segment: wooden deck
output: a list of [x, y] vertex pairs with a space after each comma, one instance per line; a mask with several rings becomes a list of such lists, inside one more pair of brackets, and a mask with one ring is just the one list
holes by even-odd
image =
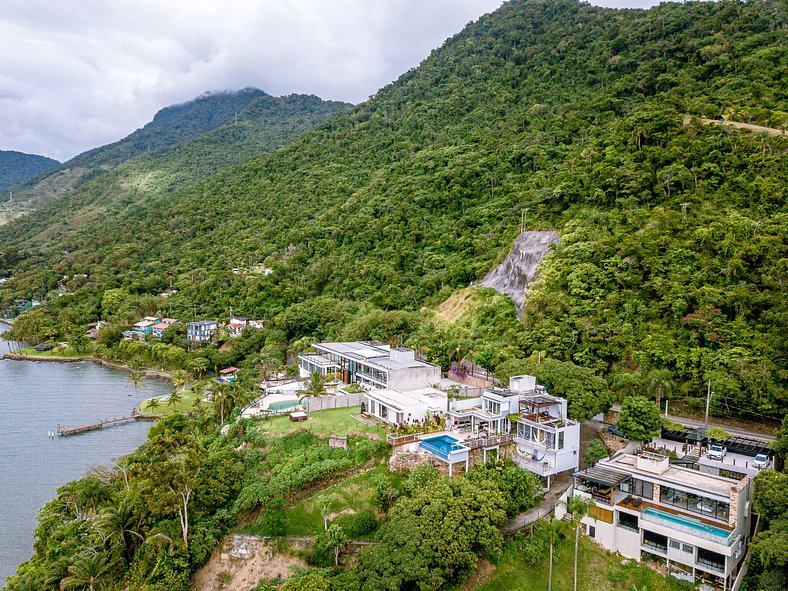
[[86, 432], [99, 429], [107, 425], [114, 425], [124, 423], [131, 421], [144, 420], [153, 420], [159, 417], [152, 415], [133, 414], [128, 416], [118, 417], [70, 427], [58, 426], [57, 433], [61, 436], [68, 436]]

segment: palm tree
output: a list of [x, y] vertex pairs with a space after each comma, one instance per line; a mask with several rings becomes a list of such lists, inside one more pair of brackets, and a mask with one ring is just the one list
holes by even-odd
[[628, 396], [635, 396], [641, 394], [642, 384], [642, 377], [640, 373], [622, 373], [614, 376], [612, 387], [613, 390], [619, 394], [621, 398]]
[[304, 397], [315, 397], [320, 396], [326, 393], [325, 389], [326, 379], [324, 375], [318, 371], [310, 373], [310, 377], [305, 382], [306, 389], [302, 391]]
[[666, 369], [653, 369], [646, 376], [645, 384], [647, 392], [655, 394], [657, 407], [660, 408], [662, 398], [663, 394], [668, 395], [672, 393], [675, 387], [672, 377], [672, 373]]
[[66, 591], [70, 589], [81, 588], [86, 588], [91, 591], [95, 591], [95, 586], [99, 580], [103, 578], [111, 569], [111, 565], [107, 560], [106, 556], [91, 548], [87, 548], [68, 569], [68, 576], [62, 579], [60, 585], [61, 590]]
[[117, 503], [107, 506], [102, 510], [96, 523], [97, 527], [107, 538], [117, 537], [121, 544], [123, 557], [126, 563], [130, 563], [138, 547], [144, 539], [143, 532], [144, 518], [134, 512], [133, 504], [125, 497]]
[[178, 370], [172, 371], [172, 376], [171, 378], [173, 383], [176, 387], [176, 389], [185, 389], [187, 381], [187, 373], [183, 370]]
[[133, 386], [135, 390], [136, 395], [140, 389], [146, 389], [147, 385], [144, 381], [144, 375], [141, 371], [134, 370], [129, 373], [128, 377], [129, 381], [129, 385]]
[[145, 409], [146, 411], [151, 410], [158, 408], [161, 404], [159, 397], [154, 397], [152, 398], [147, 400], [146, 402]]
[[183, 400], [183, 394], [177, 389], [172, 391], [169, 395], [167, 399], [166, 405], [174, 407], [175, 405]]
[[203, 357], [198, 357], [189, 362], [189, 366], [194, 375], [199, 379], [204, 375], [207, 370], [209, 366], [209, 362], [207, 358]]
[[590, 500], [584, 499], [576, 496], [570, 498], [566, 504], [567, 511], [571, 514], [571, 523], [575, 528], [574, 568], [574, 581], [573, 590], [577, 591], [577, 573], [578, 551], [579, 542], [580, 522], [589, 512], [591, 505]]
[[548, 591], [552, 591], [552, 583], [553, 563], [554, 547], [559, 539], [564, 527], [564, 522], [554, 519], [545, 523], [545, 531], [550, 545], [549, 547], [550, 551], [549, 558], [549, 568]]

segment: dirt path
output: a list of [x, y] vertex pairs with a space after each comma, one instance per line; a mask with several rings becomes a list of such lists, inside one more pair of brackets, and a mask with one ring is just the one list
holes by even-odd
[[[733, 127], [739, 129], [743, 129], [760, 133], [765, 133], [774, 136], [788, 136], [788, 131], [784, 130], [740, 122], [726, 120], [722, 121], [711, 119], [701, 118], [700, 121], [706, 125], [713, 125], [713, 124]], [[683, 121], [685, 125], [689, 125], [691, 121], [691, 117], [685, 117]]]

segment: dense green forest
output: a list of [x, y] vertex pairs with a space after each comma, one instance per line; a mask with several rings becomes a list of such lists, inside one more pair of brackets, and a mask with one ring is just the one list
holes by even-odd
[[[650, 10], [609, 10], [572, 2], [513, 1], [458, 33], [421, 64], [359, 106], [274, 151], [229, 168], [181, 192], [130, 190], [120, 199], [108, 198], [99, 180], [0, 230], [0, 242], [19, 251], [14, 280], [0, 290], [4, 300], [54, 289], [63, 275], [89, 275], [76, 294], [29, 314], [10, 336], [60, 339], [102, 315], [102, 292], [116, 287], [142, 299], [173, 285], [179, 292], [169, 303], [198, 306], [198, 317], [220, 317], [230, 310], [267, 319], [291, 340], [352, 334], [409, 342], [443, 365], [466, 358], [492, 370], [505, 361], [525, 360], [536, 352], [594, 373], [611, 389], [624, 373], [636, 382], [655, 370], [669, 371], [673, 398], [690, 402], [703, 397], [705, 380], [713, 379], [715, 413], [778, 418], [788, 409], [785, 386], [786, 137], [708, 124], [701, 119], [724, 115], [729, 119], [784, 130], [786, 120], [785, 6], [774, 1], [665, 4]], [[428, 310], [479, 278], [505, 256], [526, 207], [530, 229], [557, 229], [561, 245], [546, 261], [520, 323], [506, 298], [483, 295], [471, 314], [454, 323], [444, 323]], [[274, 270], [270, 276], [253, 272], [260, 264]], [[252, 262], [248, 274], [231, 272]]]
[[8, 199], [7, 191], [47, 171], [60, 165], [59, 161], [43, 156], [23, 153], [21, 152], [0, 150], [0, 193], [4, 194], [2, 200]]
[[245, 161], [252, 156], [288, 143], [299, 134], [312, 129], [327, 118], [345, 110], [351, 105], [334, 101], [323, 101], [316, 96], [296, 95], [273, 97], [254, 88], [240, 91], [205, 95], [183, 104], [162, 109], [151, 122], [120, 141], [84, 153], [72, 159], [50, 174], [39, 177], [16, 191], [16, 204], [5, 203], [0, 211], [0, 224], [4, 209], [13, 217], [69, 194], [76, 188], [77, 194], [72, 204], [78, 203], [81, 211], [70, 210], [70, 215], [82, 223], [99, 215], [104, 204], [112, 200], [138, 200], [147, 195], [163, 195], [175, 190], [182, 191], [225, 167]]

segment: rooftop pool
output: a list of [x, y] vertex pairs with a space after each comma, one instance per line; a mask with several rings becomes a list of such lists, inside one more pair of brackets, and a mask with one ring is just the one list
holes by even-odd
[[451, 452], [467, 450], [467, 448], [459, 443], [459, 440], [451, 436], [445, 434], [426, 439], [422, 439], [419, 444], [422, 449], [444, 460], [448, 461], [448, 457]]
[[655, 521], [660, 520], [669, 522], [673, 524], [694, 530], [704, 535], [701, 537], [711, 536], [715, 538], [721, 538], [716, 541], [723, 542], [731, 535], [731, 532], [702, 522], [697, 519], [685, 516], [677, 515], [665, 512], [649, 507], [642, 512], [643, 516], [650, 516], [652, 519], [646, 518], [647, 521]]

